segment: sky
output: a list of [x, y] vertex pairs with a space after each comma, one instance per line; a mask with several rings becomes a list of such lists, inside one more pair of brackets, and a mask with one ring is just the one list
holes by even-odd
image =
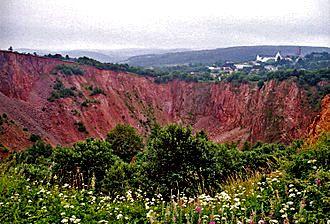
[[0, 0], [0, 49], [6, 49], [10, 46], [17, 48], [48, 49], [55, 50], [86, 49], [154, 48], [174, 48], [207, 49], [234, 46], [259, 45], [278, 45], [323, 46], [330, 47], [330, 0], [231, 0], [227, 1], [219, 0], [96, 0], [89, 1], [73, 0]]

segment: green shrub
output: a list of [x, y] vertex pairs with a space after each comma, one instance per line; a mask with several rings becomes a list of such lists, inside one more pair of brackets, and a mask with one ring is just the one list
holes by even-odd
[[51, 92], [51, 96], [47, 99], [48, 101], [53, 102], [57, 99], [64, 98], [72, 97], [76, 95], [74, 91], [74, 89], [70, 88], [65, 88], [64, 84], [58, 79], [57, 78], [53, 87], [53, 91]]
[[171, 192], [182, 192], [188, 195], [195, 195], [198, 193], [210, 193], [212, 188], [217, 184], [212, 181], [217, 181], [214, 177], [214, 168], [213, 157], [209, 149], [213, 145], [207, 141], [204, 134], [199, 134], [193, 135], [191, 128], [187, 128], [176, 125], [170, 125], [153, 132], [149, 139], [147, 150], [144, 157], [145, 162], [144, 173], [146, 174], [148, 182], [145, 183], [150, 192], [159, 192], [165, 196], [170, 198]]
[[119, 124], [107, 134], [107, 136], [106, 140], [111, 144], [113, 151], [114, 154], [118, 156], [123, 160], [127, 162], [130, 162], [133, 157], [134, 156], [140, 151], [144, 148], [142, 139], [139, 135], [134, 128], [129, 125], [125, 125]]
[[85, 100], [81, 103], [82, 108], [83, 107], [87, 107], [91, 104], [100, 104], [100, 101], [96, 99], [87, 99]]
[[33, 142], [38, 142], [36, 141], [41, 140], [41, 137], [40, 136], [35, 134], [31, 134], [29, 138], [30, 141]]
[[[82, 188], [85, 186], [90, 187], [95, 184], [95, 188], [98, 192], [101, 188], [101, 186], [107, 170], [114, 164], [116, 159], [112, 153], [111, 146], [106, 142], [98, 140], [90, 139], [85, 140], [87, 141], [77, 143], [71, 148], [65, 148], [59, 147], [54, 150], [54, 173], [60, 178], [59, 181], [63, 184], [65, 183]], [[95, 183], [92, 182], [95, 177]]]
[[10, 150], [1, 144], [0, 145], [0, 149], [2, 153], [8, 153], [9, 151]]
[[80, 132], [88, 133], [86, 128], [84, 124], [80, 121], [76, 122], [75, 123], [76, 127], [77, 125], [77, 130]]
[[96, 95], [101, 94], [105, 95], [104, 91], [100, 88], [96, 87], [94, 88], [93, 89], [90, 94], [92, 96]]

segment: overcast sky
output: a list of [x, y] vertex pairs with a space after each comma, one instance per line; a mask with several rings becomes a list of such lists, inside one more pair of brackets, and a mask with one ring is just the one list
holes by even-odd
[[73, 0], [0, 0], [0, 49], [7, 48], [11, 45], [15, 48], [54, 49], [102, 49], [125, 48], [185, 48], [200, 49], [224, 47], [240, 45], [301, 45], [324, 46], [330, 47], [330, 0], [231, 0], [227, 1], [217, 0], [116, 0], [93, 0], [87, 1]]

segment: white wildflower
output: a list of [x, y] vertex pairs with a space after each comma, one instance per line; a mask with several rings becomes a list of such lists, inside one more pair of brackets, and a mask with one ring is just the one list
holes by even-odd
[[68, 223], [69, 220], [66, 218], [65, 218], [61, 220], [61, 223]]

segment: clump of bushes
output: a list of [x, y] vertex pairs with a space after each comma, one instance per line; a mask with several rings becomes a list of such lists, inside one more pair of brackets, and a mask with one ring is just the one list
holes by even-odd
[[54, 69], [52, 70], [52, 74], [58, 74], [59, 72], [63, 74], [68, 76], [75, 75], [82, 75], [84, 74], [84, 70], [82, 70], [79, 66], [75, 65], [63, 64], [59, 64], [61, 65], [56, 65]]
[[106, 95], [104, 91], [100, 88], [99, 87], [95, 87], [92, 85], [88, 86], [85, 88], [90, 91], [90, 96], [92, 96], [100, 94]]
[[72, 97], [76, 95], [75, 93], [75, 89], [74, 87], [68, 88], [66, 88], [62, 82], [58, 79], [57, 78], [53, 87], [53, 91], [51, 92], [51, 96], [47, 99], [48, 101], [53, 102], [58, 99]]

